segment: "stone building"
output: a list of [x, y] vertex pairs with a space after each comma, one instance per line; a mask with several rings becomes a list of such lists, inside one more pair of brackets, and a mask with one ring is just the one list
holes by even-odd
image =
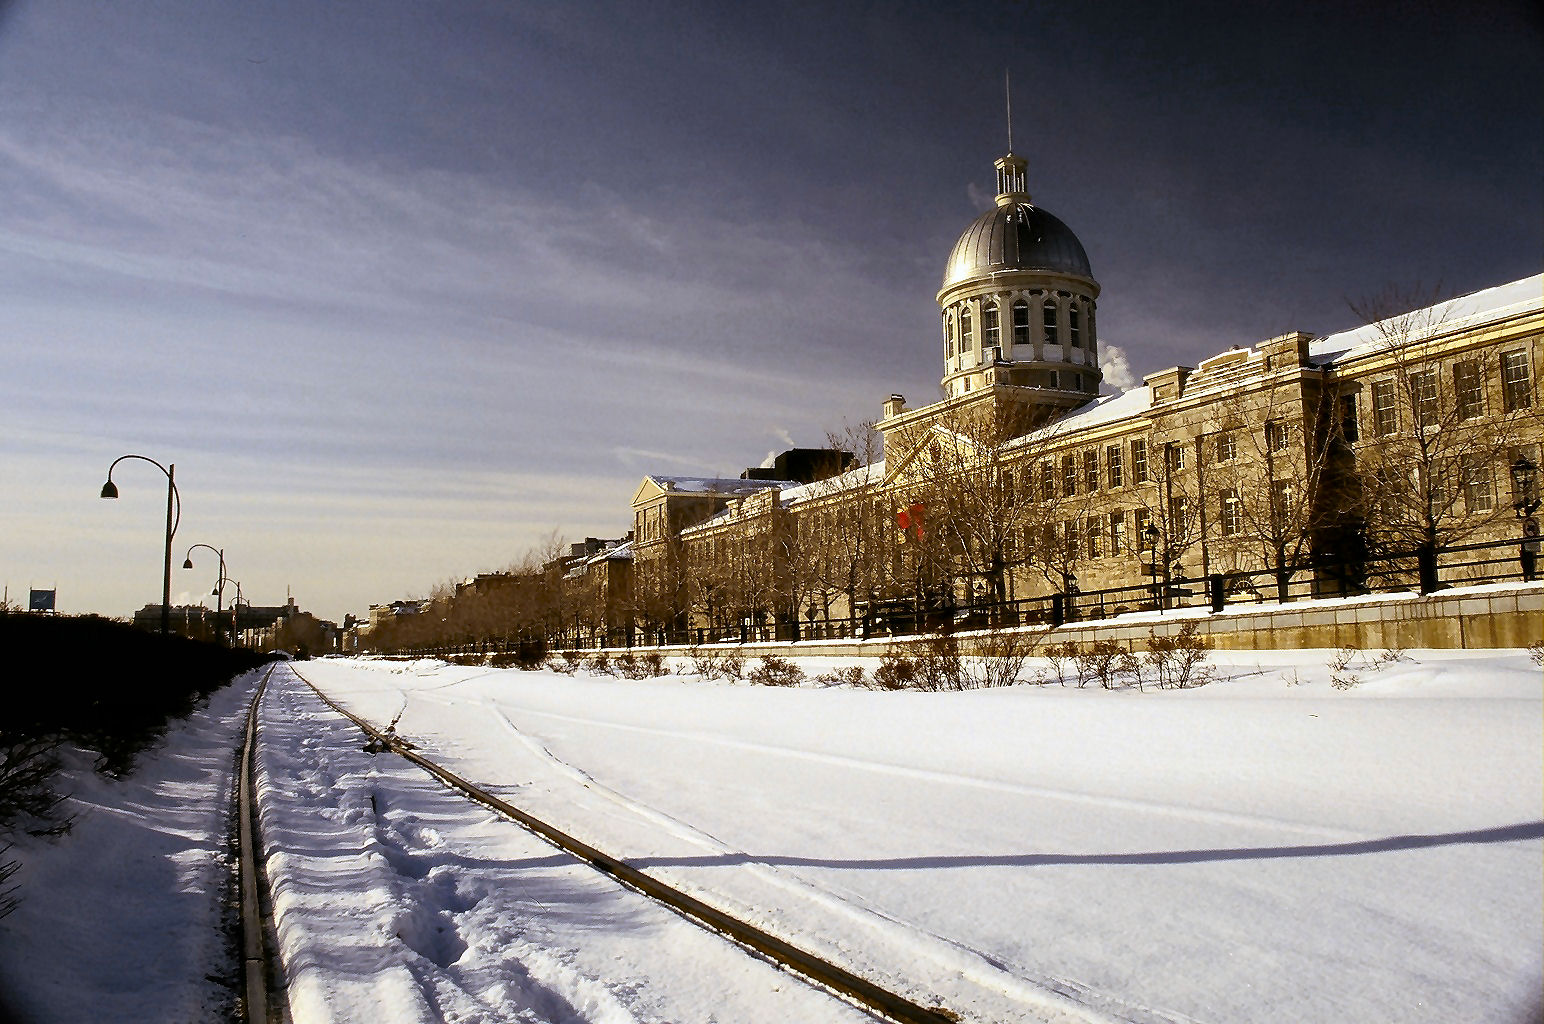
[[876, 422], [884, 456], [869, 465], [811, 482], [647, 476], [634, 495], [633, 598], [611, 602], [612, 613], [653, 629], [728, 636], [775, 629], [780, 636], [821, 635], [832, 622], [900, 605], [939, 614], [1044, 595], [1129, 589], [1108, 611], [1164, 600], [1177, 581], [1225, 576], [1226, 601], [1341, 594], [1408, 579], [1426, 589], [1469, 570], [1438, 566], [1442, 553], [1519, 537], [1536, 508], [1541, 431], [1536, 375], [1544, 354], [1544, 274], [1438, 303], [1389, 303], [1356, 329], [1329, 336], [1290, 333], [1151, 374], [1122, 395], [1100, 396], [1099, 287], [1083, 245], [1065, 224], [1030, 201], [1023, 159], [1010, 153], [997, 161], [997, 203], [967, 226], [947, 258], [939, 302], [942, 330], [941, 400], [915, 409], [893, 394]]

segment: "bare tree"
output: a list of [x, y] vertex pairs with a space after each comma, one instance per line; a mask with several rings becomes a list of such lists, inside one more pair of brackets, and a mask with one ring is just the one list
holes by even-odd
[[1390, 291], [1352, 307], [1371, 327], [1383, 369], [1370, 374], [1364, 396], [1370, 409], [1368, 435], [1356, 446], [1357, 512], [1364, 521], [1370, 549], [1398, 555], [1414, 553], [1422, 593], [1437, 588], [1437, 555], [1441, 549], [1472, 540], [1507, 517], [1509, 510], [1498, 494], [1497, 480], [1528, 436], [1538, 433], [1530, 388], [1524, 402], [1505, 392], [1500, 367], [1490, 365], [1485, 352], [1470, 350], [1451, 355], [1440, 351], [1441, 338], [1453, 312], [1453, 303], [1412, 302], [1410, 292]]

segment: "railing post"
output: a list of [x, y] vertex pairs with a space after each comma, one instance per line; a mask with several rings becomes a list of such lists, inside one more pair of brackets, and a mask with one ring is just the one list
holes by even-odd
[[1213, 574], [1209, 577], [1208, 585], [1211, 613], [1217, 613], [1222, 611], [1225, 603], [1226, 583], [1224, 574]]
[[1065, 611], [1066, 595], [1059, 593], [1051, 595], [1050, 621], [1053, 628], [1061, 627], [1065, 622]]

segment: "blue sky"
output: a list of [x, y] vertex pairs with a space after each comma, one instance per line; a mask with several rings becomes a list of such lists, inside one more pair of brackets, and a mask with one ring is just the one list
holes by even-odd
[[[647, 470], [734, 473], [791, 443], [819, 444], [828, 428], [874, 416], [890, 391], [930, 399], [940, 374], [935, 293], [952, 240], [990, 200], [992, 159], [1003, 150], [1002, 70], [1014, 75], [1015, 148], [1030, 160], [1030, 192], [1081, 237], [1102, 286], [1099, 329], [1138, 375], [1290, 330], [1330, 332], [1356, 323], [1346, 303], [1394, 287], [1462, 292], [1539, 272], [1544, 252], [1544, 33], [1530, 5], [1179, 5], [681, 4], [0, 2], [0, 576], [12, 592], [58, 585], [61, 609], [122, 615], [159, 598], [162, 479], [143, 463], [119, 467], [120, 501], [96, 499], [108, 463], [129, 451], [176, 463], [186, 511], [177, 542], [225, 546], [231, 571], [258, 604], [296, 600], [331, 618], [509, 563], [555, 529], [570, 539], [625, 532], [631, 490]], [[212, 566], [176, 577], [190, 599], [214, 584]]]

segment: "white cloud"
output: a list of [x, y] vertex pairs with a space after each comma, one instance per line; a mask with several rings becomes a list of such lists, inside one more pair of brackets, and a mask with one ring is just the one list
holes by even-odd
[[1100, 363], [1104, 376], [1103, 383], [1119, 392], [1123, 392], [1137, 385], [1140, 381], [1133, 373], [1126, 354], [1121, 347], [1103, 341]]

